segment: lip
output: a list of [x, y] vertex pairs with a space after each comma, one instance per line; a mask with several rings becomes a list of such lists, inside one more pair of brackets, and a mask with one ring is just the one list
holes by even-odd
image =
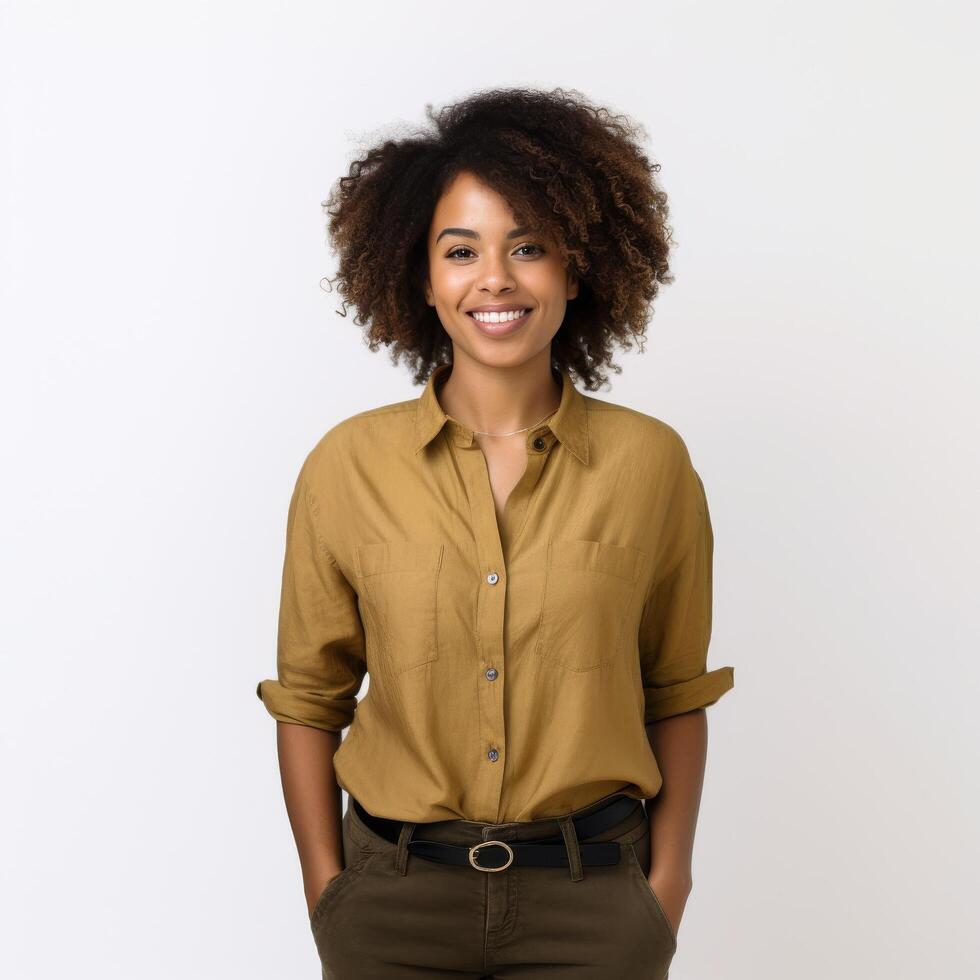
[[471, 313], [478, 312], [510, 312], [522, 309], [531, 309], [525, 304], [487, 304], [471, 308], [465, 312]]
[[479, 322], [471, 313], [475, 312], [506, 312], [515, 308], [514, 307], [480, 308], [467, 312], [467, 316], [476, 327], [483, 335], [491, 337], [499, 337], [509, 335], [522, 327], [529, 319], [533, 312], [533, 308], [528, 308], [528, 312], [519, 318], [498, 323]]

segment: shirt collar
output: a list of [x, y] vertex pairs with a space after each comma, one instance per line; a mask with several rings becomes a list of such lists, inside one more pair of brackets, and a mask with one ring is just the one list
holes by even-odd
[[[589, 465], [590, 445], [587, 407], [585, 397], [576, 387], [567, 371], [564, 367], [561, 371], [562, 393], [558, 409], [545, 424], [569, 451], [584, 464]], [[444, 363], [439, 365], [432, 371], [424, 389], [417, 401], [415, 424], [415, 453], [419, 452], [433, 440], [447, 423], [455, 426], [460, 434], [465, 436], [469, 444], [473, 438], [472, 431], [458, 423], [453, 422], [443, 410], [437, 396], [437, 388], [450, 372], [452, 364]]]

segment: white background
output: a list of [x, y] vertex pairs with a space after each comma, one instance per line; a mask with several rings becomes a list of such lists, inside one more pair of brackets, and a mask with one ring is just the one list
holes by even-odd
[[978, 341], [975, 287], [978, 263], [977, 16], [970, 4], [893, 2], [425, 5], [205, 2], [19, 2], [2, 4], [2, 359], [2, 864], [0, 974], [21, 978], [310, 978], [320, 975], [276, 768], [275, 727], [253, 689], [273, 672], [285, 514], [299, 464], [320, 435], [346, 415], [420, 393], [383, 352], [373, 356], [318, 281], [335, 270], [319, 203], [359, 149], [395, 123], [422, 124], [425, 109], [495, 85], [568, 86], [645, 124], [671, 205], [677, 281], [657, 300], [646, 353], [625, 353], [604, 397], [663, 418], [682, 433], [707, 489], [716, 536], [715, 621], [709, 666], [734, 665], [737, 686], [709, 711], [709, 758], [689, 901], [670, 980], [974, 977], [976, 971], [978, 755]]

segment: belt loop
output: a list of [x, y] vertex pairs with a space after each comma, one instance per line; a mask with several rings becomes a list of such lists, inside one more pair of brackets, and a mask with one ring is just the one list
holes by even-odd
[[584, 877], [577, 837], [572, 815], [568, 814], [557, 818], [565, 842], [566, 850], [568, 854], [571, 877], [572, 881], [581, 881]]
[[408, 846], [416, 824], [409, 822], [403, 822], [399, 835], [399, 839], [395, 856], [395, 870], [404, 877], [407, 873], [407, 865], [409, 854]]

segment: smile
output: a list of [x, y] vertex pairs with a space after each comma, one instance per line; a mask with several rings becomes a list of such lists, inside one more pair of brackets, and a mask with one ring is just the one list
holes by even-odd
[[528, 309], [509, 311], [501, 313], [485, 312], [476, 312], [470, 313], [474, 318], [483, 323], [499, 323], [520, 318], [528, 313]]
[[467, 314], [476, 324], [481, 333], [488, 336], [498, 337], [509, 334], [520, 328], [528, 319], [532, 311], [527, 308], [522, 310], [508, 311], [500, 313], [488, 312], [471, 312]]

